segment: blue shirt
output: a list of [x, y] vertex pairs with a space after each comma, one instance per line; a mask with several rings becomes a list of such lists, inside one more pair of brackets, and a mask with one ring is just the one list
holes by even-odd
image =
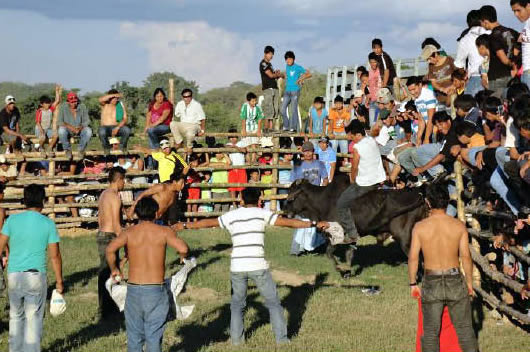
[[321, 115], [319, 116], [317, 111], [313, 106], [310, 111], [312, 120], [312, 129], [313, 133], [318, 134], [322, 134], [323, 132], [323, 122], [328, 116], [328, 112], [326, 108], [321, 109]]
[[300, 90], [300, 86], [296, 83], [299, 79], [306, 71], [303, 67], [294, 63], [290, 66], [286, 64], [286, 87], [285, 91], [288, 92], [298, 91]]
[[3, 226], [2, 233], [9, 237], [9, 250], [8, 273], [21, 272], [31, 269], [35, 269], [42, 273], [46, 273], [47, 259], [46, 255], [48, 244], [59, 243], [59, 236], [54, 222], [49, 218], [35, 211], [25, 211], [23, 212], [9, 216]]
[[330, 175], [331, 165], [331, 163], [336, 163], [336, 153], [328, 144], [328, 148], [324, 151], [318, 147], [316, 151], [316, 153], [318, 156], [318, 160], [324, 163], [327, 173], [328, 177]]
[[305, 179], [309, 181], [312, 185], [320, 186], [322, 180], [328, 176], [324, 163], [318, 160], [313, 160], [310, 162], [304, 161], [299, 165], [295, 166], [291, 174], [291, 183], [299, 179]]

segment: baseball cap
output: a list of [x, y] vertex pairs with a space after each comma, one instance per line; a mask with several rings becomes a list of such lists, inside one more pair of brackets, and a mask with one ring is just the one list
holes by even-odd
[[161, 149], [169, 148], [170, 147], [170, 143], [169, 140], [165, 139], [164, 139], [162, 140], [161, 140], [159, 144]]
[[319, 142], [323, 142], [327, 144], [329, 144], [329, 138], [325, 136], [321, 137], [318, 141]]
[[434, 45], [430, 45], [430, 44], [424, 47], [421, 54], [421, 58], [426, 61], [429, 57], [431, 57], [434, 53], [438, 52], [438, 50]]
[[67, 95], [67, 101], [71, 101], [78, 100], [77, 94], [74, 92], [69, 92]]
[[302, 146], [302, 150], [303, 152], [308, 151], [314, 151], [314, 147], [312, 143], [310, 142], [304, 142], [304, 144]]
[[8, 105], [12, 103], [16, 103], [16, 99], [11, 95], [7, 95], [5, 98], [5, 104]]
[[395, 100], [394, 99], [389, 89], [385, 87], [386, 88], [381, 88], [378, 92], [377, 97], [377, 101], [378, 103], [387, 104], [391, 101]]
[[8, 164], [6, 157], [4, 155], [0, 155], [0, 164]]
[[363, 91], [361, 90], [355, 90], [353, 97], [354, 98], [361, 98], [363, 95]]
[[118, 138], [114, 137], [113, 137], [109, 139], [109, 144], [113, 145], [114, 144], [119, 144], [120, 142]]

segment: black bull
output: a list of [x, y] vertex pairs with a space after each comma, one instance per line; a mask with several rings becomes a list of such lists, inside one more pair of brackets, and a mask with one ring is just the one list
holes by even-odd
[[[415, 223], [424, 218], [428, 212], [420, 189], [392, 190], [374, 190], [358, 198], [351, 206], [351, 211], [360, 236], [385, 234], [390, 233], [400, 246], [407, 257], [410, 247], [412, 230]], [[349, 181], [346, 175], [338, 174], [332, 183], [325, 187], [314, 186], [305, 180], [298, 180], [291, 185], [287, 200], [282, 210], [289, 216], [297, 215], [317, 221], [337, 221], [336, 203], [340, 195], [349, 185]], [[335, 247], [328, 245], [327, 254], [334, 262], [337, 269], [337, 263], [334, 254]], [[352, 246], [346, 253], [347, 262], [351, 266], [354, 250]]]

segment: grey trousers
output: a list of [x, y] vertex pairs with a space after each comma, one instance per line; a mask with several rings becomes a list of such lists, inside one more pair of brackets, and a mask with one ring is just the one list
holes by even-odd
[[350, 208], [354, 200], [371, 191], [377, 189], [378, 184], [366, 187], [353, 183], [341, 194], [337, 202], [337, 211], [339, 223], [343, 228], [346, 237], [357, 239], [360, 236], [355, 225], [352, 213]]
[[459, 275], [425, 275], [422, 291], [423, 334], [421, 341], [423, 352], [439, 352], [439, 337], [443, 310], [446, 305], [449, 311], [450, 317], [456, 331], [460, 347], [463, 352], [474, 352], [478, 350], [477, 342], [472, 325], [471, 303], [463, 277], [460, 273]]
[[263, 113], [266, 119], [275, 119], [279, 118], [279, 107], [280, 109], [279, 102], [279, 90], [277, 89], [270, 88], [263, 90], [264, 99], [262, 103], [262, 107]]

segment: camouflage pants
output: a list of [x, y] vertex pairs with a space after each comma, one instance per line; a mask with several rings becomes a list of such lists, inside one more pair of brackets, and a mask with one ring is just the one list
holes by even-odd
[[262, 108], [264, 115], [266, 119], [278, 119], [280, 114], [279, 113], [279, 90], [270, 88], [263, 90], [264, 99], [262, 103]]

